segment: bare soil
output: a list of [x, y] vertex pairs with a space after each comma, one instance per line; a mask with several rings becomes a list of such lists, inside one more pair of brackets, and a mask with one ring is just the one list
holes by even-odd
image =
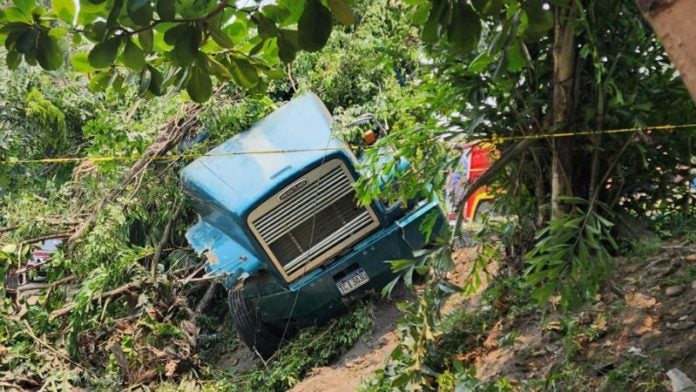
[[[372, 333], [362, 339], [351, 349], [332, 365], [314, 369], [299, 383], [290, 390], [296, 392], [337, 391], [354, 391], [358, 389], [364, 379], [369, 378], [375, 371], [384, 366], [386, 360], [397, 344], [398, 338], [395, 325], [401, 316], [401, 312], [397, 309], [396, 304], [413, 298], [414, 294], [399, 285], [390, 299], [380, 299], [376, 305], [375, 312], [375, 327]], [[474, 251], [470, 248], [458, 250], [454, 256], [455, 268], [451, 277], [455, 283], [463, 282], [469, 271]], [[445, 307], [445, 311], [456, 307], [458, 302], [461, 307], [462, 300], [454, 297]]]

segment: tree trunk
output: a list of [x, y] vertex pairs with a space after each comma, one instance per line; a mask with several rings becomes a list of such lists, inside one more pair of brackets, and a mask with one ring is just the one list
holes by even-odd
[[667, 53], [679, 72], [693, 99], [696, 100], [696, 30], [693, 25], [696, 14], [696, 1], [690, 0], [635, 0], [638, 6], [662, 42]]
[[[574, 79], [575, 75], [576, 61], [575, 35], [572, 24], [574, 19], [575, 9], [572, 2], [555, 6], [555, 21], [553, 55], [554, 70], [553, 81], [553, 122], [554, 130], [567, 130], [572, 121]], [[559, 201], [561, 197], [571, 195], [570, 178], [572, 171], [571, 148], [572, 138], [554, 138], [551, 142], [552, 159], [551, 172], [551, 219], [556, 218], [564, 212]]]

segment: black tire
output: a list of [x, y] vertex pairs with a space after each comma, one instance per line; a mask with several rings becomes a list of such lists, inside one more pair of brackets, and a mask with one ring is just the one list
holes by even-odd
[[264, 322], [257, 313], [255, 308], [248, 299], [244, 297], [241, 290], [230, 290], [228, 296], [228, 301], [233, 322], [240, 338], [247, 347], [261, 355], [264, 359], [268, 359], [274, 354], [281, 344], [282, 332], [276, 328]]

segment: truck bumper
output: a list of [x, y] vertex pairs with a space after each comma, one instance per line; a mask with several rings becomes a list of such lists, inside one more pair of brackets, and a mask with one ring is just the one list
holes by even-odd
[[[426, 244], [426, 239], [420, 228], [424, 220], [436, 217], [433, 239], [446, 223], [438, 202], [430, 202], [417, 207], [389, 226], [376, 231], [353, 247], [351, 251], [327, 266], [315, 269], [289, 287], [281, 288], [269, 278], [266, 285], [262, 280], [244, 286], [245, 295], [254, 302], [261, 318], [269, 324], [283, 327], [289, 322], [296, 327], [300, 327], [319, 324], [346, 310], [346, 306], [352, 299], [371, 290], [379, 290], [395, 277], [390, 265], [387, 261], [413, 257], [413, 251], [423, 248]], [[340, 293], [336, 284], [341, 278], [361, 267], [367, 274], [370, 281], [344, 296]]]

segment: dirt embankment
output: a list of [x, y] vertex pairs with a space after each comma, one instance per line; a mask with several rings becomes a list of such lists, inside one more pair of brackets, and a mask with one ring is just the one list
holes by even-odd
[[[384, 366], [386, 360], [397, 344], [398, 339], [396, 324], [402, 314], [396, 307], [397, 303], [414, 298], [414, 294], [402, 286], [398, 286], [390, 299], [380, 299], [375, 308], [375, 327], [372, 333], [362, 339], [331, 366], [316, 368], [299, 383], [292, 388], [291, 392], [342, 391], [354, 391], [359, 388], [363, 380], [370, 378], [375, 371]], [[451, 277], [454, 282], [461, 283], [469, 270], [474, 253], [472, 249], [460, 249], [454, 256], [455, 264], [455, 269]], [[454, 298], [445, 307], [452, 308], [462, 303], [462, 299]]]

